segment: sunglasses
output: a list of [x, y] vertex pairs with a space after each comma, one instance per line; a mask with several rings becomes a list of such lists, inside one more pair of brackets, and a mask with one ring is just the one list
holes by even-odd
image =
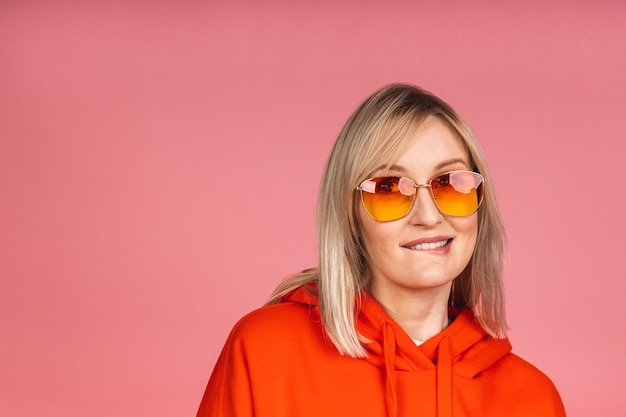
[[471, 215], [476, 212], [483, 199], [483, 185], [486, 179], [476, 172], [460, 170], [443, 173], [433, 178], [426, 184], [417, 184], [409, 178], [393, 176], [371, 178], [363, 181], [357, 188], [360, 193], [362, 205], [371, 218], [378, 221], [391, 221], [400, 219], [406, 216], [412, 208], [418, 188], [427, 186], [439, 211], [446, 215], [461, 217]]

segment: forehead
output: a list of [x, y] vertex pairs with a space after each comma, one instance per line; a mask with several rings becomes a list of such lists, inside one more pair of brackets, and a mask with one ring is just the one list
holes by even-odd
[[445, 122], [436, 117], [430, 117], [421, 123], [417, 128], [407, 139], [406, 145], [402, 150], [397, 159], [393, 164], [402, 167], [407, 170], [416, 171], [435, 171], [440, 168], [442, 164], [449, 165], [454, 163], [467, 169], [470, 168], [470, 160], [466, 145], [461, 137]]

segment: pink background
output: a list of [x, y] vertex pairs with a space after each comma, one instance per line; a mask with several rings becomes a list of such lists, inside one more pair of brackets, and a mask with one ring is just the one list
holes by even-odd
[[625, 212], [626, 6], [621, 1], [556, 1], [502, 6], [497, 2], [366, 2], [360, 1], [303, 3], [262, 1], [154, 2], [15, 1], [0, 2], [0, 416], [190, 416], [195, 413], [210, 373], [230, 329], [239, 317], [263, 303], [278, 281], [315, 263], [314, 206], [322, 166], [339, 129], [352, 111], [369, 94], [388, 82], [405, 81], [426, 87], [451, 103], [470, 123], [486, 150], [509, 235], [511, 255], [506, 277], [511, 336], [515, 351], [541, 368], [554, 380], [564, 399], [569, 416], [622, 416], [626, 407], [626, 327], [623, 313]]

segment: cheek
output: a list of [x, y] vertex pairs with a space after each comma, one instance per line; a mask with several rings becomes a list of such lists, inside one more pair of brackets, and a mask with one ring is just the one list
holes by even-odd
[[357, 216], [358, 230], [359, 236], [366, 250], [369, 250], [370, 242], [374, 240], [372, 236], [374, 229], [371, 218], [365, 213], [364, 209], [360, 203]]
[[466, 250], [469, 254], [473, 253], [477, 240], [478, 230], [478, 221], [477, 214], [476, 214], [468, 218], [457, 218], [454, 225], [456, 230], [459, 235], [463, 237], [464, 242], [466, 246]]
[[371, 224], [368, 224], [367, 220], [364, 222], [360, 220], [360, 237], [363, 245], [366, 252], [365, 254], [367, 259], [369, 259], [371, 255], [370, 255], [374, 250], [374, 244], [377, 240], [375, 228], [373, 228]]
[[366, 252], [365, 256], [368, 263], [370, 263], [383, 254], [391, 243], [390, 240], [394, 235], [392, 224], [388, 223], [380, 223], [375, 221], [368, 216], [361, 207], [358, 218], [360, 237], [363, 243]]

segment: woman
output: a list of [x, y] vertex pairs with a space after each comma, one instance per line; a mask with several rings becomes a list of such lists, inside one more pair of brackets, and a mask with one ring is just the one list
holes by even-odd
[[483, 154], [466, 123], [447, 104], [430, 93], [409, 85], [393, 84], [371, 95], [352, 115], [339, 135], [325, 169], [319, 198], [318, 217], [319, 266], [291, 278], [277, 288], [267, 305], [247, 315], [234, 327], [213, 372], [199, 410], [198, 417], [389, 416], [565, 416], [562, 402], [552, 382], [533, 366], [513, 354], [506, 336], [502, 275], [504, 233]]

